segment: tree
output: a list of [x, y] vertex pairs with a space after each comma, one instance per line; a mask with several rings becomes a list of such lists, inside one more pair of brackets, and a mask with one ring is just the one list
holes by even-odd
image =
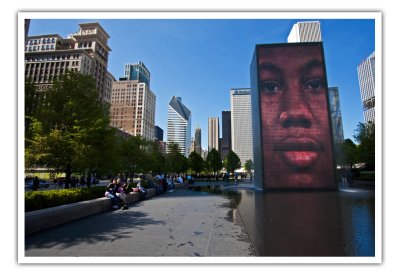
[[35, 86], [31, 79], [27, 79], [25, 82], [25, 147], [28, 147], [32, 141], [33, 135], [33, 131], [35, 127], [33, 124], [37, 124], [40, 108], [43, 104], [43, 100], [44, 98], [42, 94], [37, 91]]
[[204, 161], [200, 154], [196, 153], [197, 152], [192, 152], [189, 156], [188, 161], [189, 169], [193, 170], [195, 173], [199, 173], [203, 170], [204, 166]]
[[131, 136], [127, 138], [122, 140], [120, 148], [119, 156], [121, 164], [121, 168], [123, 172], [131, 177], [134, 177], [135, 173], [139, 172], [143, 172], [143, 168], [146, 161], [146, 154], [143, 148], [145, 145], [145, 141], [139, 136]]
[[248, 161], [247, 159], [244, 165], [245, 170], [249, 173], [251, 173], [251, 172], [254, 168], [254, 164], [252, 160], [250, 158]]
[[30, 122], [27, 126], [29, 135], [25, 137], [26, 141], [25, 155], [26, 159], [26, 167], [37, 166], [43, 166], [66, 172], [66, 188], [69, 186], [71, 173], [75, 171], [90, 170], [100, 167], [105, 167], [103, 163], [111, 161], [106, 158], [108, 150], [111, 146], [112, 139], [106, 139], [109, 135], [114, 136], [109, 124], [108, 104], [101, 103], [94, 79], [90, 76], [68, 71], [65, 75], [61, 76], [59, 80], [54, 82], [51, 88], [38, 97], [31, 97], [27, 95], [29, 107]]
[[336, 152], [335, 152], [337, 164], [343, 166], [349, 166], [351, 169], [354, 165], [354, 164], [358, 163], [359, 158], [358, 157], [358, 149], [356, 144], [350, 139], [344, 139], [346, 140], [342, 143], [338, 143], [335, 147]]
[[179, 145], [176, 143], [172, 143], [168, 144], [168, 152], [166, 160], [167, 166], [170, 172], [175, 173], [177, 173], [186, 172], [188, 168], [188, 161], [186, 157], [182, 154], [180, 152]]
[[218, 152], [214, 147], [208, 154], [207, 157], [206, 162], [208, 163], [208, 167], [213, 171], [214, 175], [216, 175], [216, 172], [221, 170], [223, 166], [222, 161]]
[[230, 150], [224, 161], [224, 165], [226, 170], [231, 173], [234, 173], [235, 170], [241, 168], [241, 164], [240, 159], [237, 155], [236, 153], [231, 150]]
[[367, 168], [371, 170], [375, 170], [375, 126], [374, 122], [368, 122], [366, 123], [359, 123], [356, 130], [354, 137], [359, 144], [358, 149], [359, 147], [359, 153], [360, 161], [365, 163]]
[[159, 146], [157, 142], [153, 141], [146, 141], [147, 143], [147, 170], [156, 173], [160, 174], [164, 172], [165, 172], [166, 168], [166, 159], [164, 155], [162, 154]]

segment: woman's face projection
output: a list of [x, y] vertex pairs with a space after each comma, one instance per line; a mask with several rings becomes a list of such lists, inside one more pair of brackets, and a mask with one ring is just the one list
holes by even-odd
[[336, 187], [333, 165], [332, 142], [330, 132], [326, 76], [322, 48], [321, 44], [303, 44], [274, 45], [263, 45], [258, 47], [258, 90], [260, 95], [261, 135], [262, 146], [264, 187], [269, 188], [332, 188]]

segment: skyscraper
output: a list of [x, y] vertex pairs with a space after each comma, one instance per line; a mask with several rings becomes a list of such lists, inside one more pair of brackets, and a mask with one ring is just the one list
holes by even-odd
[[110, 86], [106, 82], [110, 80], [110, 75], [107, 71], [108, 61], [108, 55], [111, 50], [108, 45], [108, 40], [109, 36], [98, 22], [79, 24], [79, 30], [67, 38], [63, 38], [57, 34], [47, 34], [35, 36], [31, 36], [26, 39], [25, 56], [25, 77], [30, 79], [35, 83], [37, 91], [43, 91], [49, 89], [52, 85], [53, 81], [65, 74], [67, 70], [74, 71], [93, 76], [95, 80], [97, 88], [100, 92], [99, 97], [103, 102], [109, 102], [111, 93], [109, 90]]
[[215, 150], [219, 151], [219, 118], [217, 117], [211, 117], [213, 118], [208, 118], [208, 150], [210, 151], [213, 149], [217, 149]]
[[163, 137], [164, 133], [164, 130], [158, 126], [155, 126], [155, 138], [159, 141], [163, 141], [164, 135]]
[[195, 137], [194, 141], [195, 145], [194, 144], [195, 148], [196, 149], [194, 149], [196, 153], [200, 154], [202, 153], [201, 138], [201, 128], [196, 128], [195, 131]]
[[167, 135], [167, 144], [175, 143], [178, 144], [180, 151], [183, 155], [187, 157], [189, 153], [191, 145], [191, 112], [182, 102], [181, 97], [177, 97], [173, 96], [169, 104], [168, 109]]
[[124, 74], [126, 79], [131, 80], [136, 80], [139, 82], [147, 83], [145, 84], [150, 87], [150, 73], [146, 66], [145, 66], [143, 62], [140, 61], [136, 64], [126, 64]]
[[298, 22], [294, 24], [291, 30], [287, 39], [288, 44], [289, 43], [304, 42], [321, 42], [322, 40], [321, 30], [319, 21], [307, 21], [305, 22]]
[[145, 83], [141, 83], [136, 80], [122, 80], [118, 81], [113, 81], [110, 114], [111, 126], [122, 129], [135, 136], [139, 135], [148, 140], [154, 140], [155, 116], [156, 97], [154, 94]]
[[230, 89], [231, 116], [232, 150], [239, 156], [242, 166], [244, 165], [247, 160], [253, 160], [253, 145], [252, 126], [251, 103], [251, 88], [240, 88], [238, 89]]
[[375, 51], [371, 55], [360, 63], [357, 68], [361, 97], [363, 108], [364, 122], [375, 121]]
[[224, 159], [232, 148], [231, 143], [231, 111], [222, 111], [222, 132], [221, 147], [220, 152], [221, 150], [221, 158]]
[[331, 120], [333, 139], [334, 143], [340, 143], [344, 142], [344, 137], [342, 121], [341, 109], [340, 104], [339, 93], [339, 89], [336, 87], [329, 87], [328, 90], [329, 96], [330, 110]]
[[[141, 82], [136, 78], [131, 78], [125, 74], [125, 76], [118, 81], [114, 81], [112, 87], [112, 93], [110, 113], [111, 121], [111, 125], [116, 128], [123, 129], [134, 136], [139, 135], [148, 140], [154, 140], [155, 134], [155, 114], [156, 96], [150, 89], [148, 84], [150, 80], [149, 78], [147, 82]], [[139, 67], [146, 68], [142, 61], [138, 63]], [[136, 68], [134, 63], [130, 67]], [[125, 68], [129, 67], [125, 64]], [[147, 76], [150, 76], [149, 71]]]

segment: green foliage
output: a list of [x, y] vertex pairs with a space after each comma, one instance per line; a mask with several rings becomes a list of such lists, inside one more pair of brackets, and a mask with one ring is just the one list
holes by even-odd
[[355, 175], [353, 172], [353, 178], [354, 180], [367, 181], [374, 181], [375, 179], [375, 173], [359, 173], [359, 175]]
[[252, 160], [250, 158], [248, 161], [247, 159], [244, 165], [245, 170], [249, 173], [254, 169], [254, 164]]
[[120, 146], [119, 158], [121, 163], [121, 167], [122, 171], [126, 173], [127, 175], [132, 176], [138, 172], [143, 172], [144, 163], [146, 162], [145, 150], [144, 149], [145, 145], [145, 141], [142, 137], [138, 136], [132, 136], [122, 140]]
[[204, 161], [200, 154], [196, 153], [197, 152], [193, 152], [189, 155], [188, 162], [189, 168], [196, 173], [200, 173], [203, 170], [204, 166]]
[[180, 153], [179, 146], [178, 144], [174, 143], [170, 143], [168, 146], [168, 153], [166, 158], [167, 168], [169, 172], [174, 173], [179, 173], [186, 172], [188, 169], [188, 160], [184, 155]]
[[359, 150], [359, 155], [360, 161], [366, 163], [366, 167], [371, 170], [375, 170], [375, 126], [374, 122], [368, 122], [364, 124], [363, 123], [359, 123], [355, 133], [354, 137], [359, 144], [358, 148]]
[[338, 165], [344, 166], [348, 166], [352, 168], [354, 164], [358, 163], [359, 159], [358, 155], [358, 149], [356, 144], [350, 139], [346, 139], [343, 143], [339, 143], [335, 145], [335, 151], [336, 161]]
[[232, 173], [237, 169], [241, 168], [241, 164], [240, 159], [236, 153], [231, 150], [230, 150], [224, 161], [224, 166], [227, 171]]
[[218, 152], [214, 147], [208, 154], [206, 160], [208, 168], [212, 170], [214, 173], [214, 174], [222, 169], [223, 166], [222, 161]]
[[160, 174], [166, 171], [166, 159], [164, 155], [162, 154], [159, 146], [157, 142], [153, 141], [147, 141], [147, 154], [146, 171], [148, 172], [152, 172], [156, 174]]
[[97, 186], [99, 187], [84, 188], [70, 189], [60, 190], [38, 191], [25, 192], [25, 212], [58, 206], [93, 199], [104, 197], [105, 187]]
[[42, 166], [56, 169], [58, 171], [65, 171], [67, 176], [67, 182], [72, 171], [101, 171], [114, 161], [110, 151], [113, 147], [115, 134], [109, 125], [108, 105], [101, 102], [94, 80], [91, 76], [73, 72], [68, 72], [58, 80], [54, 82], [52, 87], [48, 90], [39, 94], [34, 91], [34, 86], [27, 81], [25, 96], [27, 103], [25, 108], [27, 112], [26, 123], [26, 146], [25, 150], [26, 162], [26, 167]]

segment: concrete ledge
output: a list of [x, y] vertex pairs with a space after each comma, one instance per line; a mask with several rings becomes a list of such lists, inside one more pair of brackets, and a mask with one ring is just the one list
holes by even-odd
[[[33, 211], [25, 213], [25, 235], [29, 235], [70, 221], [78, 219], [101, 212], [111, 209], [111, 200], [106, 197], [90, 200], [64, 205]], [[126, 198], [128, 203], [132, 203], [140, 200], [140, 193], [129, 193]], [[147, 189], [147, 198], [157, 195], [155, 189]]]

